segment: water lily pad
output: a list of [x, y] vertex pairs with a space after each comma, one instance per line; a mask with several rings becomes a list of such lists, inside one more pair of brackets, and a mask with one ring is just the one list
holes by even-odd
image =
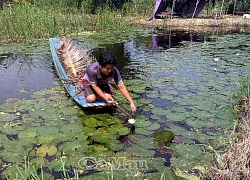
[[[88, 136], [87, 136], [82, 132], [79, 133], [74, 135], [74, 138], [81, 142], [86, 141], [88, 138]], [[68, 137], [68, 139], [69, 139], [69, 138]]]
[[148, 126], [145, 125], [144, 129], [147, 130], [151, 131], [155, 131], [159, 129], [161, 127], [159, 123], [155, 122], [150, 125]]
[[167, 110], [160, 107], [159, 107], [152, 109], [152, 111], [151, 112], [155, 115], [161, 116], [162, 115], [166, 115], [166, 114], [168, 111]]
[[60, 108], [58, 111], [58, 113], [61, 113], [66, 116], [69, 116], [77, 114], [79, 109], [78, 109], [71, 107], [63, 107], [65, 108]]
[[177, 157], [172, 157], [171, 160], [171, 164], [175, 167], [177, 167], [182, 170], [191, 170], [193, 167], [198, 166], [206, 166], [206, 164], [212, 160], [211, 154], [204, 152], [199, 145], [193, 145], [179, 144], [175, 144], [177, 145], [173, 146], [176, 152]]
[[17, 108], [18, 111], [22, 111], [31, 110], [33, 109], [34, 105], [38, 103], [38, 101], [34, 99], [26, 99], [28, 100], [24, 100], [20, 101], [20, 104]]
[[11, 114], [2, 112], [1, 114], [0, 112], [0, 122], [4, 122], [13, 121], [19, 117], [15, 114]]
[[57, 134], [59, 131], [60, 130], [56, 127], [45, 126], [41, 126], [37, 128], [37, 134], [40, 136], [49, 136]]
[[85, 127], [83, 127], [83, 131], [84, 135], [89, 136], [95, 135], [94, 134], [96, 130], [95, 128]]
[[50, 145], [52, 146], [49, 146], [47, 152], [48, 156], [52, 156], [56, 154], [57, 153], [57, 149], [54, 145]]
[[47, 145], [44, 145], [38, 148], [37, 149], [37, 156], [41, 157], [45, 157], [47, 153], [48, 147]]
[[46, 122], [47, 120], [46, 124], [51, 124], [51, 120], [53, 123], [53, 120], [57, 120], [58, 124], [60, 122], [58, 122], [60, 119], [59, 114], [55, 112], [57, 111], [51, 109], [47, 109], [43, 111], [45, 112], [44, 113], [40, 115], [42, 119], [43, 118]]
[[41, 115], [45, 113], [43, 110], [33, 110], [29, 112], [29, 116], [27, 116], [34, 119], [38, 118], [37, 119], [41, 117]]
[[186, 119], [186, 118], [190, 117], [189, 113], [185, 112], [187, 113], [170, 113], [166, 114], [166, 118], [170, 121], [185, 121]]
[[116, 139], [116, 135], [106, 132], [108, 131], [104, 128], [102, 129], [97, 129], [91, 137], [94, 141], [102, 143], [107, 143], [111, 140], [115, 140]]
[[4, 113], [14, 112], [18, 111], [17, 108], [20, 104], [20, 100], [19, 99], [9, 98], [11, 99], [7, 99], [5, 103], [0, 105], [0, 112], [6, 112]]
[[138, 99], [138, 103], [141, 103], [146, 105], [151, 103], [152, 101], [153, 100], [143, 98], [139, 98], [141, 99]]
[[136, 115], [135, 120], [136, 118], [136, 122], [133, 124], [137, 127], [143, 127], [144, 125], [148, 126], [152, 124], [152, 122], [147, 120], [149, 119], [145, 116], [141, 115]]
[[6, 142], [4, 141], [9, 141], [6, 135], [4, 134], [0, 134], [0, 141], [1, 143], [0, 144]]
[[48, 168], [53, 169], [53, 171], [60, 172], [62, 171], [62, 164], [64, 164], [64, 168], [67, 169], [71, 168], [70, 167], [70, 160], [64, 156], [63, 157], [54, 159], [54, 160], [49, 163], [48, 162], [48, 166], [47, 164]]
[[13, 135], [18, 133], [24, 130], [24, 127], [15, 125], [13, 123], [13, 126], [9, 125], [6, 125], [0, 128], [2, 132], [3, 133], [7, 135]]
[[97, 173], [93, 174], [86, 176], [80, 179], [85, 180], [98, 180], [96, 179], [101, 180], [106, 180], [107, 179], [107, 175], [109, 177], [106, 173]]
[[147, 94], [147, 97], [152, 98], [159, 98], [160, 96], [158, 92], [151, 92]]
[[60, 132], [68, 134], [72, 133], [76, 134], [82, 132], [82, 126], [78, 125], [80, 124], [74, 123], [72, 124], [65, 124], [60, 130]]
[[62, 150], [63, 148], [63, 153], [68, 154], [77, 153], [75, 152], [83, 153], [87, 152], [88, 148], [88, 142], [86, 141], [87, 142], [83, 142], [79, 143], [78, 141], [74, 141], [72, 142], [66, 142], [62, 145], [61, 146]]
[[6, 179], [7, 176], [9, 180], [10, 179], [15, 179], [16, 178], [16, 174], [12, 172], [16, 172], [17, 171], [17, 167], [15, 166], [9, 166], [5, 168], [1, 174], [1, 179]]
[[87, 118], [83, 120], [83, 125], [89, 127], [93, 127], [91, 128], [96, 127], [98, 126], [98, 120], [96, 118], [90, 117], [91, 118]]
[[113, 151], [117, 151], [122, 149], [124, 146], [125, 145], [118, 140], [113, 140], [109, 141], [107, 144], [106, 142], [104, 146], [109, 149]]
[[157, 133], [156, 134], [154, 137], [154, 141], [157, 146], [161, 147], [163, 146], [168, 145], [173, 141], [175, 134], [168, 130], [164, 130], [162, 131], [161, 131]]
[[197, 137], [197, 132], [193, 131], [194, 130], [189, 129], [184, 126], [176, 125], [173, 124], [169, 125], [169, 126], [172, 132], [176, 135], [180, 135], [186, 138], [191, 139], [196, 139]]
[[94, 157], [98, 159], [99, 158], [104, 158], [105, 160], [105, 158], [114, 156], [114, 152], [105, 147], [103, 147], [105, 146], [100, 144], [97, 144], [93, 145], [89, 145], [88, 148], [87, 155], [88, 153], [89, 157]]
[[147, 130], [144, 128], [137, 128], [136, 127], [135, 132], [142, 135], [150, 135], [154, 134], [154, 131]]
[[153, 157], [155, 155], [155, 151], [154, 150], [150, 150], [141, 146], [137, 145], [133, 144], [135, 145], [130, 146], [127, 150], [128, 152], [136, 156], [143, 157]]
[[175, 149], [176, 153], [180, 156], [186, 159], [190, 159], [189, 160], [197, 158], [204, 153], [202, 152], [204, 151], [202, 151], [200, 146], [198, 145], [191, 145], [181, 144], [177, 144], [174, 149]]
[[26, 131], [20, 131], [22, 132], [18, 133], [18, 138], [20, 139], [33, 138], [37, 136], [37, 135], [36, 131], [28, 130], [24, 130]]
[[18, 151], [13, 151], [15, 152], [11, 151], [5, 150], [1, 152], [0, 156], [2, 159], [3, 160], [7, 162], [11, 162], [16, 163], [23, 159], [25, 156], [27, 152], [23, 149], [20, 149], [19, 147]]
[[122, 136], [126, 135], [130, 133], [130, 129], [126, 127], [121, 124], [115, 124], [113, 125], [108, 128], [107, 129], [108, 132], [115, 135], [117, 133], [121, 136]]
[[37, 139], [37, 143], [40, 144], [46, 144], [54, 140], [55, 138], [55, 137], [51, 135], [52, 136], [38, 136]]
[[95, 118], [100, 121], [105, 121], [109, 120], [114, 119], [114, 121], [118, 122], [120, 121], [115, 121], [118, 119], [114, 117], [113, 117], [109, 114], [105, 113], [107, 114], [93, 114], [92, 117]]
[[141, 138], [143, 139], [139, 140], [138, 145], [139, 145], [145, 148], [150, 149], [155, 149], [154, 140], [155, 139], [151, 137], [149, 138]]
[[147, 126], [145, 127], [152, 125], [152, 122], [148, 120], [142, 120], [144, 119], [139, 120], [141, 119], [136, 119], [136, 122], [134, 124], [136, 127], [141, 128]]
[[194, 166], [195, 164], [191, 161], [186, 159], [174, 157], [171, 158], [171, 163], [173, 167], [177, 167], [184, 171], [186, 171], [191, 170]]

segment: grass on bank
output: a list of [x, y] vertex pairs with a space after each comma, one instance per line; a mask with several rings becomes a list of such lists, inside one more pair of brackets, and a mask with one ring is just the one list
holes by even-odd
[[214, 165], [210, 167], [208, 174], [211, 178], [215, 180], [244, 179], [249, 179], [250, 177], [250, 119], [250, 82], [248, 77], [248, 80], [244, 80], [240, 89], [236, 94], [236, 98], [241, 101], [237, 106], [237, 113], [241, 114], [242, 119], [239, 119], [238, 123], [235, 129], [234, 136], [229, 137], [229, 145], [220, 155], [215, 157], [216, 161]]
[[66, 36], [72, 33], [76, 34], [85, 31], [94, 31], [102, 33], [105, 32], [122, 31], [132, 27], [136, 24], [131, 19], [139, 14], [143, 14], [148, 13], [152, 11], [154, 5], [153, 0], [147, 0], [152, 3], [136, 4], [132, 3], [128, 4], [125, 4], [122, 10], [111, 10], [108, 8], [97, 9], [95, 14], [86, 13], [84, 7], [80, 10], [73, 8], [65, 10], [66, 9], [52, 7], [48, 8], [35, 5], [14, 4], [6, 6], [4, 10], [0, 11], [0, 39], [5, 39], [12, 42], [15, 41], [19, 42], [23, 42], [35, 39], [47, 38], [57, 36]]
[[50, 9], [45, 10], [40, 9], [34, 6], [17, 5], [0, 12], [0, 23], [2, 38], [11, 40], [12, 41], [27, 41], [33, 39], [47, 38], [55, 36], [64, 36], [74, 32], [75, 33], [86, 31], [99, 31], [104, 32], [125, 29], [133, 24], [129, 21], [123, 21], [120, 14], [117, 12], [109, 12], [106, 10], [104, 10], [97, 15], [91, 15], [76, 13], [72, 13], [66, 14], [59, 11], [56, 12]]

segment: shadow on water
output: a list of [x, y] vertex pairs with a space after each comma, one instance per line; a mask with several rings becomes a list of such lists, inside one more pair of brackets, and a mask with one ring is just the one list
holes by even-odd
[[48, 56], [44, 54], [40, 54], [40, 55], [34, 58], [30, 58], [27, 54], [1, 54], [0, 65], [0, 87], [1, 93], [0, 100], [0, 104], [4, 103], [6, 99], [11, 98], [25, 98], [29, 97], [32, 92], [35, 91], [52, 86], [54, 80], [54, 76], [52, 66], [53, 68], [52, 62]]

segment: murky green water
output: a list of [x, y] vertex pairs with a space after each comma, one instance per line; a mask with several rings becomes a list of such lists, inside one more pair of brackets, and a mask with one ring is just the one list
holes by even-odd
[[[81, 175], [92, 174], [94, 170], [100, 173], [91, 176], [108, 176], [111, 171], [108, 165], [99, 166], [98, 157], [107, 162], [107, 157], [112, 157], [111, 161], [127, 163], [120, 158], [131, 160], [129, 164], [121, 166], [114, 166], [115, 170], [111, 174], [120, 179], [131, 178], [137, 173], [138, 177], [146, 176], [150, 179], [159, 177], [163, 174], [177, 178], [170, 170], [171, 166], [178, 170], [174, 172], [179, 176], [188, 176], [182, 172], [194, 169], [202, 170], [213, 159], [212, 154], [205, 147], [210, 144], [216, 148], [222, 147], [226, 144], [236, 118], [231, 112], [229, 108], [234, 102], [232, 98], [243, 80], [249, 76], [249, 39], [249, 31], [245, 30], [205, 32], [181, 32], [157, 30], [140, 29], [129, 36], [97, 36], [85, 35], [77, 39], [80, 43], [84, 43], [93, 48], [93, 54], [97, 57], [102, 50], [109, 50], [114, 52], [119, 62], [117, 66], [120, 70], [125, 81], [138, 107], [134, 132], [130, 133], [129, 129], [120, 125], [124, 120], [124, 115], [119, 112], [108, 114], [104, 111], [89, 112], [79, 109], [66, 95], [55, 74], [49, 49], [49, 42], [38, 42], [34, 45], [29, 46], [23, 45], [1, 46], [0, 65], [0, 83], [1, 95], [0, 100], [1, 146], [1, 170], [5, 173], [13, 175], [13, 166], [5, 168], [6, 164], [23, 162], [24, 157], [29, 156], [33, 164], [49, 167], [52, 171], [46, 171], [48, 177], [60, 177], [61, 163], [65, 160], [65, 167], [70, 170], [75, 169]], [[175, 135], [175, 142], [168, 147], [159, 148], [154, 145], [154, 134], [164, 129], [172, 131]], [[118, 96], [119, 102], [129, 109], [127, 104], [119, 93]], [[145, 165], [141, 169], [133, 162], [140, 162]], [[85, 161], [87, 157], [88, 162], [92, 162], [95, 166], [86, 166]], [[120, 141], [116, 140], [120, 136]]]

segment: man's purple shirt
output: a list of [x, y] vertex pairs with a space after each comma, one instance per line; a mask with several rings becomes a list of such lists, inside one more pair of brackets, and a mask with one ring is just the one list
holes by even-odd
[[95, 63], [90, 64], [87, 68], [84, 74], [83, 79], [83, 85], [99, 85], [106, 84], [113, 79], [115, 79], [114, 80], [116, 84], [117, 85], [121, 83], [122, 83], [122, 79], [120, 73], [118, 69], [114, 67], [112, 71], [109, 76], [105, 75], [101, 75], [100, 71], [100, 67], [98, 62], [93, 62]]

